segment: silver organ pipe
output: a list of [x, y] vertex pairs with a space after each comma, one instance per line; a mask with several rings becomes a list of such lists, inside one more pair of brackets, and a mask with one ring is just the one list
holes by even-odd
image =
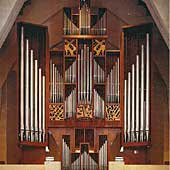
[[115, 90], [113, 96], [115, 101], [117, 102], [118, 94], [117, 95], [118, 91], [117, 93], [118, 87], [117, 89], [118, 82], [117, 71], [118, 73], [117, 68], [118, 68], [117, 65], [117, 61], [115, 64], [115, 76], [114, 74], [115, 78], [115, 84], [114, 82]]
[[[20, 141], [41, 142], [45, 142], [45, 114], [46, 116], [45, 109], [45, 75], [42, 74], [43, 71], [42, 68], [38, 68], [38, 61], [36, 58], [35, 60], [34, 51], [28, 47], [30, 42], [29, 39], [24, 39], [24, 28], [22, 25], [21, 30], [21, 41], [20, 45], [21, 45], [20, 51], [21, 49], [20, 58]], [[26, 43], [24, 47], [24, 42]], [[25, 51], [24, 49], [25, 46]]]
[[91, 104], [92, 100], [92, 52], [90, 52], [90, 69], [89, 67], [90, 73], [90, 84], [89, 82], [90, 86], [90, 92], [89, 101]]
[[131, 126], [131, 141], [134, 141], [134, 135], [135, 121], [135, 68], [133, 63], [132, 66], [132, 111]]
[[46, 116], [45, 112], [46, 114], [45, 109], [45, 102], [46, 104], [45, 99], [45, 94], [46, 90], [44, 89], [46, 89], [45, 82], [45, 76], [43, 75], [42, 79], [43, 77], [43, 82], [42, 80], [43, 84], [43, 92], [42, 101], [43, 99], [42, 104], [43, 105], [42, 108], [43, 106], [42, 110], [43, 108], [42, 115], [43, 113], [42, 122], [42, 133], [43, 135], [42, 140], [43, 138], [42, 142], [45, 142], [45, 131], [46, 131], [45, 127], [46, 129], [45, 124]]
[[136, 141], [138, 141], [139, 135], [139, 55], [137, 55], [136, 58]]
[[70, 118], [74, 116], [76, 112], [76, 88], [74, 88], [69, 94], [66, 98], [65, 101], [65, 110], [66, 114], [65, 118]]
[[57, 70], [55, 65], [54, 68], [54, 104], [56, 101], [56, 95], [57, 91], [55, 90], [57, 90], [56, 85], [56, 80]]
[[127, 139], [127, 80], [124, 80], [124, 140], [126, 143]]
[[127, 129], [128, 141], [130, 141], [130, 132], [131, 128], [130, 130], [131, 124], [131, 74], [129, 71], [128, 76], [128, 100], [127, 115], [128, 115], [127, 118], [127, 123], [128, 121], [127, 126], [128, 124]]
[[62, 142], [62, 163], [63, 169], [66, 169], [64, 170], [70, 169], [70, 149], [67, 143], [63, 137]]
[[83, 102], [84, 100], [84, 96], [83, 95], [84, 91], [83, 78], [83, 49], [81, 49], [80, 59], [81, 63], [81, 69], [80, 67], [81, 73], [81, 75], [79, 74], [81, 81], [81, 93], [80, 91], [81, 96], [80, 99], [82, 100], [79, 102]]
[[100, 65], [95, 59], [94, 62], [94, 83], [104, 83], [104, 71], [102, 67]]
[[52, 96], [52, 102], [55, 102], [55, 64], [53, 64], [52, 69], [53, 70], [52, 73], [53, 76], [51, 77], [53, 77], [52, 82], [52, 94], [53, 98]]
[[[80, 103], [81, 97], [81, 80], [80, 75], [78, 77], [78, 103]], [[80, 62], [81, 62], [80, 58], [80, 54], [78, 54], [78, 73], [79, 75], [80, 73], [80, 65], [81, 67]]]
[[144, 47], [142, 44], [141, 49], [141, 92], [140, 101], [141, 99], [140, 104], [140, 110], [141, 108], [140, 115], [140, 141], [143, 141], [143, 137], [144, 133], [143, 135], [144, 125]]
[[[130, 72], [128, 72], [128, 80], [125, 80], [124, 85], [124, 139], [125, 143], [128, 142], [142, 142], [149, 141], [149, 116], [150, 112], [149, 110], [150, 98], [149, 93], [150, 75], [149, 77], [150, 69], [149, 62], [150, 58], [149, 53], [149, 35], [147, 32], [146, 37], [146, 55], [145, 57], [144, 45], [141, 45], [141, 55], [136, 55], [136, 63], [132, 65], [131, 69], [132, 68]], [[146, 89], [146, 93], [144, 92]]]
[[149, 109], [150, 109], [149, 105], [150, 97], [149, 92], [150, 94], [149, 90], [150, 92], [150, 88], [149, 85], [150, 87], [149, 78], [150, 71], [149, 66], [150, 65], [149, 58], [150, 60], [149, 52], [150, 48], [149, 50], [149, 35], [147, 32], [146, 37], [146, 140], [149, 140]]
[[21, 65], [20, 72], [20, 123], [21, 135], [20, 133], [21, 137], [21, 141], [25, 140], [24, 139], [24, 90], [25, 92], [24, 85], [24, 29], [25, 28], [21, 27], [21, 50], [20, 65]]
[[39, 99], [38, 97], [39, 105], [39, 142], [41, 142], [41, 138], [42, 128], [42, 123], [41, 125], [42, 121], [42, 71], [40, 67], [39, 70]]
[[90, 103], [89, 97], [90, 93], [89, 94], [90, 88], [90, 84], [89, 80], [91, 79], [89, 79], [90, 77], [89, 73], [90, 74], [89, 70], [90, 72], [89, 68], [90, 64], [90, 60], [89, 55], [90, 57], [89, 51], [89, 47], [87, 47], [87, 90], [86, 95], [87, 93], [86, 97], [87, 103]]
[[72, 62], [66, 70], [65, 73], [65, 78], [67, 83], [75, 83], [76, 81], [76, 60], [74, 61], [70, 61]]
[[87, 91], [87, 79], [86, 75], [87, 69], [87, 60], [86, 56], [87, 58], [86, 52], [87, 48], [86, 50], [86, 44], [84, 44], [84, 54], [83, 58], [84, 64], [84, 94], [83, 92], [84, 96], [84, 102], [87, 103], [87, 95], [86, 97]]
[[53, 68], [52, 60], [50, 60], [50, 102], [52, 102], [53, 86], [53, 82], [52, 79], [53, 81], [53, 76], [52, 72]]
[[90, 156], [89, 157], [89, 164], [90, 170], [97, 170], [98, 168], [96, 161]]
[[107, 140], [105, 140], [102, 145], [99, 149], [99, 166], [101, 170], [107, 170]]
[[31, 121], [30, 119], [31, 123], [31, 128], [30, 126], [31, 134], [31, 141], [33, 141], [33, 133], [34, 127], [33, 126], [34, 122], [32, 121], [34, 121], [33, 116], [34, 111], [33, 108], [33, 99], [34, 101], [33, 96], [34, 98], [33, 91], [33, 50], [31, 50], [31, 57], [30, 55], [31, 59], [31, 62], [30, 67], [31, 65], [30, 74], [31, 74], [30, 77], [31, 77], [30, 82], [31, 86], [30, 84], [30, 113]]
[[78, 103], [85, 104], [89, 104], [91, 103], [92, 93], [92, 53], [91, 53], [88, 45], [86, 43], [80, 51], [80, 54], [78, 54]]
[[104, 101], [100, 95], [98, 93], [96, 89], [94, 89], [94, 101], [95, 105], [94, 110], [94, 116], [100, 118], [104, 118]]
[[[107, 85], [106, 83], [106, 96], [107, 96], [106, 98], [108, 103], [119, 103], [120, 96], [119, 92], [120, 94], [120, 82], [119, 77], [120, 65], [119, 58], [117, 58], [117, 60], [113, 65], [111, 68], [111, 69], [107, 76], [106, 81]], [[102, 79], [104, 82], [104, 75], [102, 72], [103, 77], [102, 75]]]
[[119, 57], [117, 60], [117, 101], [119, 104], [120, 100], [120, 95], [119, 97], [120, 89], [120, 80], [119, 76], [120, 78], [119, 74], [120, 70], [119, 61]]
[[37, 84], [38, 80], [38, 62], [39, 61], [35, 60], [35, 123], [34, 121], [35, 125], [35, 141], [38, 141], [38, 82]]
[[25, 123], [26, 136], [26, 140], [29, 140], [29, 99], [30, 95], [29, 90], [29, 41], [27, 38], [26, 43], [26, 65], [25, 80], [26, 80], [25, 83], [25, 119], [26, 125]]
[[60, 69], [59, 66], [53, 63], [51, 59], [50, 64], [50, 102], [53, 103], [61, 103], [63, 100], [63, 77], [59, 70]]

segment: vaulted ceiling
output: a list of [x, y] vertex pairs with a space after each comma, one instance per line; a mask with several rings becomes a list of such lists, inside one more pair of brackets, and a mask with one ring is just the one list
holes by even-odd
[[[22, 21], [45, 25], [48, 26], [49, 34], [49, 42], [50, 47], [57, 45], [59, 49], [62, 45], [63, 23], [63, 7], [74, 7], [78, 6], [78, 0], [49, 0], [51, 1], [43, 0], [28, 0], [25, 2], [25, 0], [0, 0], [0, 47], [1, 47], [10, 30], [12, 26], [15, 21]], [[169, 11], [168, 4], [169, 0], [164, 0], [163, 4], [161, 0], [149, 0], [151, 1], [143, 0], [91, 0], [91, 6], [98, 7], [102, 7], [107, 8], [108, 12], [108, 20], [107, 24], [109, 38], [108, 39], [108, 49], [120, 49], [120, 39], [121, 27], [125, 25], [133, 25], [151, 22], [155, 21], [168, 47], [169, 38], [168, 40], [169, 29], [168, 18]], [[166, 64], [159, 56], [155, 56], [154, 59], [155, 64], [157, 65], [163, 79], [168, 87], [168, 70], [165, 74], [164, 67], [168, 68], [168, 61]], [[5, 69], [5, 58], [1, 56], [0, 60], [0, 64], [3, 64]], [[7, 61], [8, 65], [6, 71], [3, 68], [3, 72], [0, 73], [7, 74], [7, 70], [11, 67]], [[150, 16], [145, 5], [146, 5], [150, 11], [152, 16]], [[11, 61], [11, 66], [13, 62], [11, 56], [11, 60], [7, 59], [9, 61]], [[0, 85], [2, 85], [2, 81], [0, 79]], [[23, 7], [24, 1], [25, 5]], [[18, 16], [19, 10], [20, 14]], [[21, 7], [22, 9], [20, 12]]]
[[[0, 47], [1, 47], [7, 36], [13, 24], [16, 19], [18, 14], [24, 3], [31, 2], [31, 5], [26, 7], [23, 11], [23, 15], [17, 18], [20, 20], [42, 24], [49, 26], [51, 36], [50, 37], [50, 44], [51, 46], [55, 43], [59, 42], [59, 38], [62, 34], [62, 8], [67, 6], [69, 7], [78, 6], [78, 0], [52, 0], [48, 1], [44, 0], [38, 0], [34, 1], [28, 0], [0, 0], [0, 19], [1, 17], [0, 26]], [[117, 25], [138, 24], [148, 22], [152, 19], [148, 16], [147, 12], [142, 3], [144, 1], [150, 11], [152, 16], [156, 23], [167, 45], [169, 40], [168, 38], [169, 32], [168, 34], [169, 28], [169, 0], [164, 0], [164, 2], [158, 0], [118, 0], [120, 1], [112, 0], [91, 0], [92, 6], [99, 7], [104, 7], [108, 9], [108, 26], [109, 30], [108, 35], [109, 33], [111, 39], [109, 41], [112, 46], [119, 49], [119, 38], [113, 33], [118, 31]], [[58, 29], [51, 28], [55, 22], [60, 24], [61, 27]]]

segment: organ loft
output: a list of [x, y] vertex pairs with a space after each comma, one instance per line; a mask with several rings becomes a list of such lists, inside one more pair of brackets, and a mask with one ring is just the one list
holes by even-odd
[[29, 1], [24, 2], [21, 10], [4, 44], [0, 50], [0, 61], [1, 65], [0, 72], [0, 80], [0, 119], [2, 135], [0, 135], [1, 143], [0, 164], [43, 164], [40, 166], [32, 165], [32, 169], [48, 169], [52, 168], [66, 170], [97, 170], [128, 169], [127, 164], [141, 164], [145, 167], [154, 164], [159, 164], [158, 169], [168, 168], [169, 160], [169, 143], [168, 94], [168, 70], [169, 64], [167, 38], [159, 29], [158, 23], [151, 11], [149, 3], [139, 0], [117, 2], [113, 1], [94, 0], [52, 1]]

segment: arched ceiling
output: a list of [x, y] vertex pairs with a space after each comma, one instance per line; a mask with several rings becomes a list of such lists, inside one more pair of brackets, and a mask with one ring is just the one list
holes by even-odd
[[[138, 0], [123, 0], [115, 1], [107, 0], [107, 4], [105, 0], [91, 0], [91, 6], [96, 7], [100, 7], [107, 8], [108, 12], [108, 27], [107, 25], [109, 38], [108, 40], [109, 44], [109, 48], [119, 49], [120, 47], [120, 37], [121, 27], [124, 25], [132, 25], [150, 22], [152, 22], [152, 21], [151, 17], [146, 15], [146, 11], [144, 7], [139, 5], [138, 4]], [[63, 27], [63, 10], [62, 12], [63, 7], [78, 7], [78, 0], [52, 0], [48, 1], [44, 0], [38, 0], [34, 1], [31, 1], [31, 5], [24, 9], [23, 15], [18, 17], [17, 21], [23, 21], [41, 24], [48, 26], [49, 32], [49, 37], [50, 47], [61, 42], [62, 41]]]
[[[2, 43], [6, 37], [2, 30], [6, 30], [6, 34], [10, 30], [14, 21], [22, 21], [45, 25], [48, 26], [49, 32], [49, 36], [50, 48], [56, 44], [61, 44], [63, 31], [63, 7], [78, 7], [78, 0], [48, 0], [50, 1], [44, 0], [28, 0], [32, 3], [23, 9], [23, 14], [18, 16], [16, 20], [16, 13], [18, 13], [22, 6], [25, 0], [0, 0], [0, 9], [4, 7], [7, 9], [8, 13], [3, 12], [3, 10], [0, 10], [0, 17], [4, 16], [5, 19], [0, 21], [6, 24], [0, 24], [0, 48]], [[151, 22], [153, 22], [151, 15], [147, 15], [147, 10], [141, 5], [139, 5], [139, 0], [91, 0], [91, 6], [98, 7], [102, 7], [107, 8], [108, 12], [108, 17], [107, 15], [108, 20], [107, 25], [109, 38], [108, 39], [108, 49], [120, 49], [120, 39], [121, 27], [124, 25], [133, 25]], [[154, 60], [160, 69], [161, 75], [165, 75], [163, 71], [163, 65], [159, 65], [161, 58], [160, 60], [159, 56]], [[167, 15], [167, 10], [164, 11], [163, 8], [159, 8], [157, 13], [162, 16]], [[150, 0], [153, 2], [158, 2], [158, 0]], [[161, 15], [162, 11], [166, 14]], [[157, 3], [158, 6], [153, 6], [158, 8], [159, 3]], [[167, 24], [164, 24], [165, 28], [167, 27]], [[168, 0], [163, 1], [167, 3]], [[168, 83], [167, 79], [164, 81]], [[7, 8], [9, 4], [10, 8]], [[162, 17], [163, 20], [166, 17]], [[3, 34], [3, 40], [1, 38]], [[9, 15], [11, 19], [9, 19]], [[8, 17], [5, 17], [7, 15]]]

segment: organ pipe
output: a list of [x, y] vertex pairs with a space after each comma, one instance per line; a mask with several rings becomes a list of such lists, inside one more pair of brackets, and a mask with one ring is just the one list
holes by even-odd
[[46, 90], [45, 81], [45, 76], [43, 75], [42, 79], [43, 77], [43, 94], [42, 98], [43, 102], [42, 100], [43, 109], [42, 114], [43, 112], [43, 116], [42, 120], [43, 118], [42, 125], [43, 138], [43, 142], [45, 142], [45, 122], [46, 118], [45, 109], [45, 98], [46, 100], [45, 95], [45, 90], [46, 92], [45, 88]]
[[120, 84], [120, 80], [119, 75], [120, 70], [119, 61], [119, 57], [117, 60], [117, 77], [118, 81], [117, 86], [117, 100], [118, 104], [120, 102], [119, 99], [120, 101], [119, 97], [120, 99], [119, 95], [120, 91], [120, 86], [119, 88]]
[[29, 140], [29, 99], [30, 95], [29, 90], [29, 41], [27, 38], [26, 43], [26, 66], [25, 79], [26, 77], [25, 86], [25, 117], [26, 125], [25, 123], [26, 136], [26, 140]]
[[31, 141], [33, 141], [33, 129], [34, 131], [33, 124], [33, 120], [34, 122], [33, 115], [33, 111], [34, 113], [33, 106], [33, 102], [34, 98], [33, 91], [33, 50], [31, 50], [31, 65], [30, 63], [31, 69], [30, 70], [31, 74], [30, 72], [31, 76], [29, 77], [31, 77], [30, 84], [31, 82], [30, 91], [30, 96], [31, 98], [30, 103], [31, 101], [30, 105], [30, 109], [31, 115], [30, 113], [31, 118], [30, 122], [31, 120], [31, 129], [30, 127], [31, 133]]
[[42, 71], [40, 67], [39, 70], [39, 99], [38, 97], [39, 105], [39, 142], [41, 142], [41, 135], [42, 131], [41, 133], [42, 127], [42, 123], [41, 125], [42, 121]]
[[39, 61], [35, 60], [35, 123], [34, 121], [35, 125], [35, 139], [37, 142], [38, 138], [38, 82], [37, 84], [38, 80], [38, 62]]
[[131, 74], [129, 71], [128, 76], [128, 97], [127, 95], [128, 99], [127, 114], [128, 115], [127, 118], [127, 126], [128, 124], [127, 129], [128, 141], [130, 138], [130, 131], [131, 119], [131, 115], [130, 117], [131, 113]]
[[140, 107], [141, 111], [140, 116], [140, 140], [143, 141], [143, 137], [144, 123], [144, 47], [142, 44], [141, 49], [141, 92], [140, 101], [141, 99], [140, 103]]
[[54, 63], [52, 68], [53, 70], [53, 81], [52, 79], [53, 90], [52, 88], [53, 96], [52, 101], [55, 102], [55, 65]]
[[126, 127], [127, 123], [127, 80], [124, 80], [124, 139], [126, 143], [127, 139], [126, 136], [127, 138], [127, 125]]
[[[115, 61], [109, 72], [106, 79], [106, 96], [107, 96], [106, 98], [108, 103], [117, 103], [121, 102], [119, 101], [120, 99], [119, 94], [120, 89], [119, 84], [120, 84], [119, 75], [119, 69], [120, 65], [119, 67], [120, 61], [119, 63], [119, 59], [118, 57], [116, 63]], [[102, 69], [102, 80], [104, 83], [104, 72]], [[110, 62], [112, 63], [112, 59]]]
[[25, 140], [24, 139], [24, 90], [25, 92], [24, 87], [24, 29], [25, 28], [21, 27], [21, 51], [20, 66], [21, 66], [20, 71], [20, 121], [21, 137], [21, 141]]
[[[30, 42], [28, 38], [24, 40], [24, 28], [22, 25], [21, 29], [20, 50], [21, 50], [20, 57], [20, 141], [41, 142], [45, 142], [45, 114], [46, 116], [45, 109], [45, 75], [42, 74], [42, 68], [38, 67], [38, 60], [34, 59], [34, 51], [28, 47]], [[26, 43], [24, 46], [24, 42]]]
[[137, 55], [136, 58], [136, 139], [138, 142], [139, 130], [139, 55]]
[[150, 65], [149, 58], [150, 60], [149, 52], [150, 48], [149, 50], [149, 35], [147, 32], [146, 37], [146, 137], [148, 141], [149, 139], [149, 108], [150, 110], [149, 105], [150, 97], [149, 92], [150, 94], [149, 90], [150, 92], [150, 88], [149, 85], [150, 87], [149, 78], [150, 71], [149, 66]]
[[149, 105], [150, 99], [149, 92], [150, 88], [149, 87], [150, 79], [149, 75], [150, 71], [149, 60], [149, 35], [147, 32], [146, 37], [146, 54], [145, 56], [144, 45], [141, 45], [141, 55], [136, 55], [136, 61], [134, 65], [133, 63], [131, 69], [128, 73], [128, 80], [125, 80], [124, 85], [124, 141], [127, 142], [140, 142], [149, 141]]
[[89, 47], [86, 43], [86, 45], [83, 45], [83, 47], [80, 51], [80, 54], [78, 54], [78, 103], [89, 104], [91, 103], [92, 87], [92, 55], [90, 51]]
[[135, 126], [135, 71], [134, 64], [132, 64], [132, 114], [131, 123], [132, 121], [131, 127], [131, 131], [132, 135], [131, 136], [133, 142], [134, 139], [134, 132], [135, 128], [134, 130]]
[[99, 166], [102, 170], [106, 170], [107, 168], [107, 140], [104, 140], [103, 144], [102, 145], [99, 149]]

